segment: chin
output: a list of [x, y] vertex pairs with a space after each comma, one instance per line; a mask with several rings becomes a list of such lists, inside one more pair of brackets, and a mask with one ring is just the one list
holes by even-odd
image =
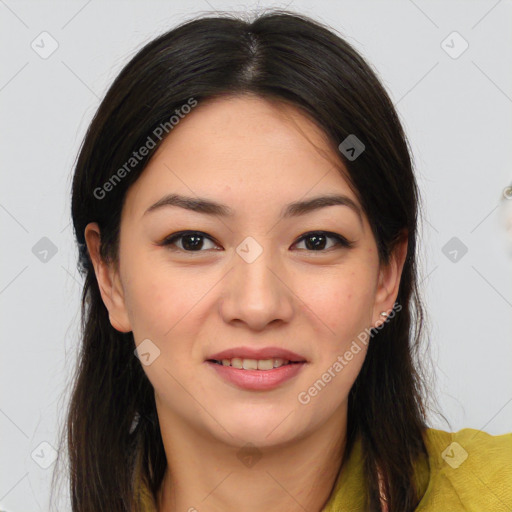
[[258, 429], [242, 427], [237, 430], [231, 430], [233, 437], [223, 433], [222, 437], [225, 443], [238, 449], [246, 448], [249, 445], [253, 445], [256, 447], [261, 449], [282, 446], [294, 441], [295, 437], [293, 432], [284, 432], [276, 433], [271, 430], [276, 426], [274, 425], [263, 431]]
[[301, 437], [300, 430], [296, 420], [290, 421], [293, 414], [286, 418], [289, 412], [289, 411], [277, 415], [275, 411], [266, 414], [262, 413], [244, 414], [221, 418], [222, 415], [218, 415], [219, 422], [223, 428], [216, 425], [217, 436], [226, 444], [237, 447], [241, 447], [249, 443], [259, 447], [268, 447], [285, 444], [291, 442]]

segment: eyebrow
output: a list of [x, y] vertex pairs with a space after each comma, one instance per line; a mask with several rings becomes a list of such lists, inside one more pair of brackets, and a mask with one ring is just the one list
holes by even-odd
[[[230, 207], [205, 198], [195, 197], [190, 197], [177, 194], [170, 194], [163, 197], [147, 209], [144, 213], [144, 215], [164, 207], [177, 207], [203, 214], [221, 217], [234, 217], [235, 213]], [[305, 200], [293, 202], [285, 206], [281, 214], [282, 219], [301, 216], [325, 207], [338, 205], [348, 207], [354, 211], [358, 216], [360, 222], [362, 225], [362, 212], [360, 206], [348, 196], [336, 194], [320, 196]]]

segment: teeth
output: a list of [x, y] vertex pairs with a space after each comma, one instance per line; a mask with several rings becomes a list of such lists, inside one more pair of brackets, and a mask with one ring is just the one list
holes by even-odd
[[240, 369], [251, 370], [270, 370], [274, 368], [278, 368], [285, 365], [289, 363], [289, 360], [284, 359], [280, 358], [276, 358], [261, 360], [251, 359], [234, 358], [230, 359], [222, 359], [222, 361], [217, 361], [217, 363], [220, 363], [224, 366], [230, 366], [234, 368]]
[[257, 366], [258, 370], [269, 370], [273, 368], [273, 359], [268, 359], [264, 360], [258, 360], [257, 362]]
[[243, 360], [239, 358], [233, 358], [231, 361], [231, 366], [235, 368], [241, 369], [243, 366]]
[[249, 370], [254, 370], [258, 369], [258, 361], [254, 359], [243, 359], [242, 365], [244, 369]]

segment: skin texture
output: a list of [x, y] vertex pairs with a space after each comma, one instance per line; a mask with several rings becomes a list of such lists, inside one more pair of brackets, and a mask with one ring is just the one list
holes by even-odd
[[[364, 213], [361, 224], [356, 213], [346, 206], [329, 206], [296, 218], [278, 219], [282, 209], [289, 203], [319, 195], [340, 193], [358, 200], [335, 165], [341, 165], [321, 130], [297, 109], [249, 95], [222, 98], [199, 105], [177, 125], [158, 150], [138, 180], [129, 188], [122, 213], [118, 264], [102, 262], [99, 255], [100, 230], [95, 222], [86, 226], [86, 239], [102, 294], [113, 328], [123, 332], [133, 331], [136, 345], [149, 338], [160, 350], [160, 356], [144, 369], [153, 386], [168, 466], [159, 497], [159, 510], [240, 511], [320, 511], [330, 494], [344, 450], [347, 419], [347, 396], [367, 354], [365, 345], [342, 370], [305, 406], [298, 401], [298, 394], [308, 390], [366, 328], [382, 323], [381, 311], [391, 312], [395, 303], [407, 246], [406, 240], [398, 246], [388, 267], [380, 267], [375, 239]], [[309, 361], [297, 376], [271, 391], [244, 391], [222, 380], [205, 361], [216, 352], [241, 345], [255, 347], [276, 346], [292, 350]], [[220, 218], [169, 206], [144, 214], [151, 205], [168, 193], [205, 197], [227, 205], [236, 212], [234, 218]], [[311, 231], [332, 231], [354, 242], [354, 248], [338, 247], [335, 239], [328, 238], [324, 249], [314, 251], [301, 236]], [[180, 230], [201, 231], [213, 239], [204, 238], [202, 248], [186, 252], [183, 237], [167, 248], [156, 244]], [[256, 260], [248, 264], [235, 250], [250, 235], [264, 250]], [[259, 460], [251, 467], [240, 460], [240, 450], [247, 442], [256, 446]]]

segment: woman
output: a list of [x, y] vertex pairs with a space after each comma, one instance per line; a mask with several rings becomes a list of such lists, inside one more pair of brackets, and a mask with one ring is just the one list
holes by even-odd
[[416, 246], [419, 196], [406, 139], [391, 101], [371, 68], [350, 45], [322, 24], [289, 12], [272, 12], [249, 22], [231, 17], [206, 17], [190, 21], [150, 42], [136, 54], [113, 83], [90, 126], [79, 155], [73, 182], [72, 215], [85, 279], [82, 307], [84, 328], [82, 349], [67, 424], [73, 511], [199, 511], [510, 510], [512, 506], [512, 434], [496, 436], [468, 428], [455, 433], [428, 428], [426, 421], [426, 379], [417, 360], [424, 316], [418, 289]]

